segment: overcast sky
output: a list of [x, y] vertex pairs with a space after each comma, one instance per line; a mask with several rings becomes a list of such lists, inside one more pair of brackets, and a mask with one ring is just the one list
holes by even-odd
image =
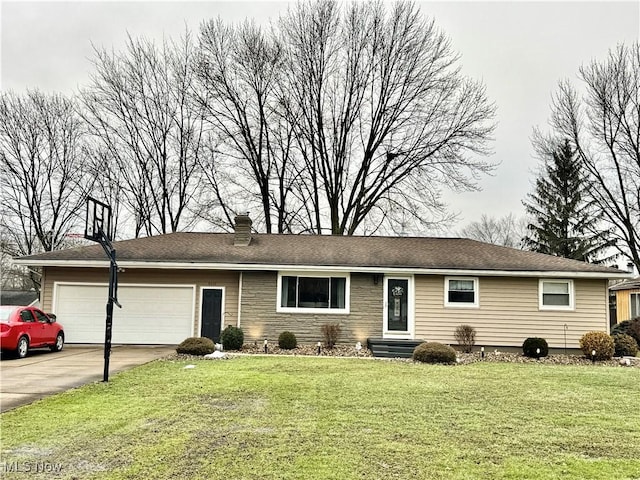
[[[435, 18], [437, 24], [450, 36], [454, 49], [462, 55], [461, 64], [464, 73], [485, 83], [488, 95], [497, 105], [498, 125], [495, 135], [492, 160], [500, 163], [494, 175], [481, 180], [482, 191], [462, 194], [447, 193], [445, 197], [453, 211], [459, 212], [460, 219], [454, 230], [461, 228], [484, 213], [493, 216], [523, 213], [521, 201], [530, 190], [538, 162], [531, 147], [530, 137], [534, 126], [546, 127], [551, 97], [560, 78], [568, 78], [577, 82], [578, 67], [594, 59], [604, 59], [609, 49], [619, 43], [637, 42], [640, 32], [640, 1], [621, 2], [523, 2], [519, 1], [487, 2], [417, 2], [424, 13]], [[187, 27], [196, 33], [202, 20], [219, 16], [225, 21], [237, 22], [251, 16], [264, 23], [286, 9], [286, 2], [222, 2], [149, 1], [107, 2], [72, 1], [38, 2], [1, 0], [0, 4], [1, 88], [21, 92], [28, 88], [72, 94], [85, 83], [91, 70], [92, 44], [122, 49], [127, 33], [161, 40], [162, 35], [179, 36]]]

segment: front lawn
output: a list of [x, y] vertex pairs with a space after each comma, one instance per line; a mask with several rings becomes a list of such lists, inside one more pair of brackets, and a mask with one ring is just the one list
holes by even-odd
[[1, 415], [3, 478], [132, 479], [476, 479], [640, 479], [640, 369], [593, 366], [555, 366], [532, 364], [484, 364], [437, 366], [400, 362], [329, 358], [290, 358], [274, 356], [191, 362], [196, 368], [185, 368], [187, 361], [158, 361], [112, 377], [110, 382], [89, 385]]

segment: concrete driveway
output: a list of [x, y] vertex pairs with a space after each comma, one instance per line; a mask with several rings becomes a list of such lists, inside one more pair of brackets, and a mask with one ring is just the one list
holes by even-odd
[[[46, 350], [34, 350], [24, 359], [11, 358], [3, 354], [0, 363], [0, 411], [3, 412], [19, 406], [31, 403], [49, 395], [57, 393], [85, 384], [103, 380], [104, 350], [102, 345], [66, 345], [63, 351], [53, 353]], [[175, 352], [175, 346], [112, 346], [110, 359], [109, 378], [117, 372], [158, 359]]]

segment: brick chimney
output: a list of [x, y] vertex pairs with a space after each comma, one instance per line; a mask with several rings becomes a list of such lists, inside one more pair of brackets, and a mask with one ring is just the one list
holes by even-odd
[[245, 214], [241, 214], [237, 215], [234, 219], [235, 225], [234, 232], [235, 230], [234, 246], [248, 246], [251, 241], [251, 230], [252, 222], [249, 216], [249, 211]]

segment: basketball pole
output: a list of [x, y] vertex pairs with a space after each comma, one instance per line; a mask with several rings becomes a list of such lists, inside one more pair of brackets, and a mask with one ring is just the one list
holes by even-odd
[[108, 383], [112, 336], [113, 318], [113, 308], [114, 304], [120, 308], [122, 308], [117, 299], [117, 286], [118, 282], [117, 277], [118, 266], [116, 260], [116, 251], [111, 242], [110, 236], [111, 232], [111, 207], [105, 203], [88, 196], [87, 199], [87, 206], [84, 237], [89, 240], [100, 243], [100, 244], [110, 260], [109, 277], [108, 298], [106, 309], [105, 332], [103, 381]]
[[121, 306], [118, 302], [117, 297], [117, 272], [116, 251], [110, 241], [109, 238], [101, 228], [99, 228], [99, 242], [110, 260], [108, 301], [106, 307], [105, 335], [104, 352], [104, 359], [103, 382], [108, 382], [112, 335], [113, 315], [113, 310], [114, 304], [121, 308]]

